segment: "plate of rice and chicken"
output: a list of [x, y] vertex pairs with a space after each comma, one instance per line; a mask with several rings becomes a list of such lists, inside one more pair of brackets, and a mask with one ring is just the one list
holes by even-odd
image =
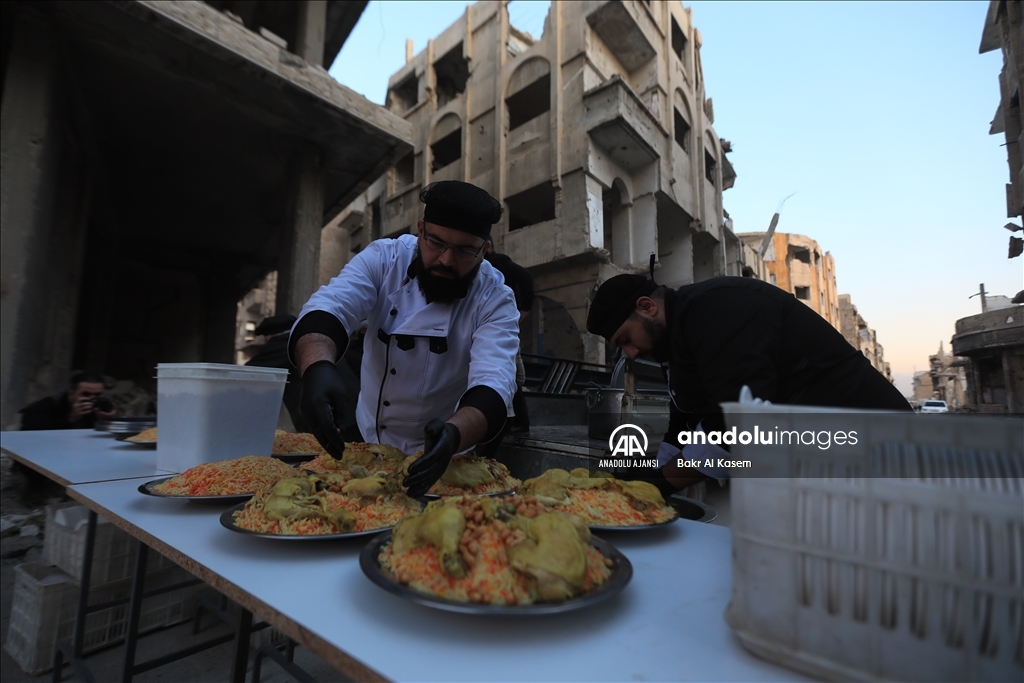
[[[431, 499], [447, 496], [476, 495], [509, 495], [522, 483], [510, 474], [507, 466], [492, 459], [479, 457], [472, 451], [452, 458], [444, 474], [428, 491], [425, 497]], [[300, 464], [301, 469], [316, 472], [344, 472], [354, 465], [371, 473], [387, 476], [404, 476], [410, 464], [423, 454], [422, 450], [408, 456], [397, 449], [385, 444], [349, 442], [345, 444], [345, 451], [340, 459], [336, 459], [326, 452], [321, 453], [311, 461]]]
[[139, 486], [138, 491], [143, 494], [158, 497], [198, 501], [205, 501], [229, 503], [246, 500], [276, 481], [295, 474], [295, 469], [280, 460], [266, 456], [246, 456], [239, 458], [195, 466], [178, 475], [165, 477], [147, 482]]
[[391, 528], [407, 515], [419, 512], [422, 508], [420, 503], [406, 495], [397, 478], [370, 473], [356, 465], [353, 472], [311, 473], [295, 473], [270, 485], [247, 502], [225, 511], [220, 518], [221, 525], [232, 531], [253, 536], [283, 540], [304, 540], [346, 538], [378, 533]]
[[591, 535], [588, 527], [578, 518], [552, 509], [532, 496], [472, 497], [467, 495], [431, 501], [422, 513], [409, 515], [391, 531], [377, 537], [364, 547], [359, 560], [365, 576], [384, 590], [429, 607], [463, 613], [499, 615], [532, 615], [565, 612], [589, 606], [619, 593], [632, 578], [632, 566], [624, 555], [607, 543]]
[[541, 476], [524, 481], [521, 489], [524, 494], [532, 495], [556, 509], [579, 517], [594, 531], [640, 530], [663, 526], [676, 521], [679, 517], [678, 512], [666, 504], [659, 490], [648, 482], [619, 480], [610, 474], [598, 471], [593, 474], [581, 467], [570, 471], [555, 468], [544, 472]]

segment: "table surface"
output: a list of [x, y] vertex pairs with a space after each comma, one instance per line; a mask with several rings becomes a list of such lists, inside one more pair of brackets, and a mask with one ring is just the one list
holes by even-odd
[[92, 482], [149, 477], [155, 478], [169, 475], [156, 467], [156, 449], [117, 440], [110, 433], [91, 430], [0, 431], [0, 447], [15, 460], [39, 472], [63, 486]]
[[115, 481], [74, 486], [69, 494], [206, 581], [353, 678], [428, 681], [630, 681], [635, 680], [794, 681], [801, 676], [758, 659], [744, 650], [722, 619], [730, 592], [730, 532], [725, 528], [683, 520], [663, 528], [639, 532], [615, 532], [602, 535], [627, 555], [634, 567], [633, 581], [618, 597], [576, 612], [542, 617], [487, 617], [452, 614], [415, 604], [379, 589], [366, 578], [358, 566], [358, 554], [368, 538], [327, 541], [302, 541], [253, 538], [224, 529], [217, 521], [225, 506], [152, 498], [137, 493], [137, 482]]
[[634, 567], [633, 580], [619, 596], [578, 611], [559, 615], [505, 618], [453, 614], [418, 605], [379, 589], [363, 575], [357, 559], [368, 537], [329, 541], [268, 540], [231, 532], [218, 523], [225, 506], [150, 497], [138, 493], [139, 477], [157, 476], [154, 451], [136, 449], [95, 431], [70, 430], [59, 432], [3, 432], [0, 445], [16, 459], [65, 484], [71, 496], [241, 604], [355, 680], [470, 681], [624, 681], [642, 680], [783, 681], [805, 680], [799, 674], [759, 659], [745, 651], [722, 620], [731, 586], [730, 533], [725, 528], [683, 520], [656, 530], [600, 534], [627, 555]]

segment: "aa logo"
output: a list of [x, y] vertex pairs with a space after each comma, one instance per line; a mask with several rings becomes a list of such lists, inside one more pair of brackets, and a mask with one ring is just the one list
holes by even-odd
[[646, 433], [635, 425], [628, 423], [618, 426], [611, 434], [608, 441], [612, 457], [617, 456], [631, 457], [638, 456], [642, 457], [646, 455], [646, 451], [648, 447], [648, 439]]

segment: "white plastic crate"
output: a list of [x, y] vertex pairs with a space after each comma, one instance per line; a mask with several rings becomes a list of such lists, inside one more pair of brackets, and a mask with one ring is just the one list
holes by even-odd
[[[78, 587], [70, 577], [53, 567], [40, 563], [27, 563], [18, 566], [10, 623], [5, 649], [26, 673], [34, 675], [51, 670], [57, 643], [73, 639], [77, 611]], [[139, 626], [140, 634], [189, 620], [194, 615], [203, 583], [144, 598], [141, 608]], [[90, 613], [86, 618], [83, 652], [88, 653], [125, 640], [130, 605], [126, 603]], [[96, 604], [130, 596], [131, 580], [123, 580], [90, 589], [89, 603]], [[193, 577], [188, 572], [176, 567], [147, 575], [145, 589], [149, 590], [185, 581]]]
[[[43, 556], [43, 562], [59, 568], [72, 577], [77, 583], [80, 579], [84, 561], [88, 514], [88, 509], [76, 503], [70, 502], [47, 506]], [[132, 537], [103, 518], [98, 516], [94, 547], [90, 585], [96, 586], [131, 578], [134, 573], [138, 544]], [[152, 573], [175, 566], [172, 562], [152, 550], [147, 557], [147, 573]]]
[[[841, 425], [858, 434], [858, 445], [815, 454], [786, 445], [733, 445], [732, 456], [774, 466], [776, 478], [735, 477], [730, 483], [733, 543], [733, 591], [725, 619], [746, 647], [762, 657], [830, 680], [983, 681], [1024, 680], [1024, 420], [952, 416], [723, 404], [728, 425], [752, 432], [755, 422], [764, 430], [767, 410], [780, 429], [817, 430]], [[880, 468], [890, 477], [860, 476]]]
[[62, 619], [67, 614], [75, 615], [78, 596], [78, 589], [71, 577], [57, 569], [42, 563], [26, 563], [15, 567], [16, 577], [5, 649], [25, 673], [35, 675], [51, 670]]

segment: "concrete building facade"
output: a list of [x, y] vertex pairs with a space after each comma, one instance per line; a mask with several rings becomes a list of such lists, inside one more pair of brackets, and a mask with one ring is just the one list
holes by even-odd
[[18, 426], [17, 411], [28, 402], [64, 389], [73, 369], [87, 369], [153, 388], [156, 362], [234, 362], [238, 299], [273, 270], [277, 272], [276, 309], [297, 310], [317, 285], [321, 227], [410, 149], [411, 124], [338, 84], [326, 72], [367, 3], [312, 0], [291, 3], [227, 1], [212, 2], [100, 2], [2, 3], [0, 148], [3, 182], [0, 186], [0, 427]]
[[[774, 232], [764, 253], [763, 259], [769, 282], [792, 294], [824, 318], [837, 329], [841, 329], [834, 260], [830, 252], [824, 252], [815, 240], [802, 235]], [[737, 236], [753, 250], [759, 249], [766, 233], [741, 233]]]
[[[673, 287], [721, 275], [741, 275], [753, 253], [733, 233], [722, 206], [722, 191], [732, 186], [736, 175], [726, 156], [731, 146], [715, 133], [712, 101], [707, 94], [701, 64], [702, 35], [693, 25], [691, 11], [678, 2], [552, 2], [541, 37], [535, 38], [511, 25], [505, 2], [484, 0], [468, 7], [463, 17], [430, 42], [389, 80], [386, 107], [413, 124], [415, 152], [392, 167], [381, 181], [340, 213], [334, 224], [348, 234], [349, 251], [323, 267], [333, 273], [371, 240], [412, 232], [423, 213], [418, 192], [430, 182], [455, 178], [476, 184], [504, 202], [505, 215], [492, 233], [495, 248], [529, 269], [535, 277], [536, 303], [521, 332], [523, 352], [605, 363], [607, 356], [605, 341], [584, 331], [589, 299], [597, 285], [620, 272], [647, 272], [652, 253], [657, 261], [656, 281]], [[761, 268], [753, 263], [746, 274], [756, 274]]]
[[1016, 305], [1007, 308], [992, 310], [957, 320], [952, 341], [953, 355], [968, 357], [969, 363], [966, 369], [967, 385], [966, 403], [969, 409], [981, 412], [1024, 414], [1024, 306]]
[[889, 381], [893, 382], [890, 364], [884, 360], [884, 348], [878, 341], [876, 332], [866, 322], [852, 303], [850, 295], [844, 294], [838, 296], [840, 324], [839, 328], [845, 339], [871, 362], [872, 366], [886, 377]]
[[[1002, 50], [1003, 64], [999, 77], [1000, 100], [989, 131], [993, 135], [1003, 133], [1005, 143], [1010, 182], [1006, 184], [1007, 216], [1011, 218], [1024, 216], [1024, 113], [1021, 108], [1021, 98], [1024, 93], [1024, 3], [1020, 0], [991, 0], [983, 28], [979, 52], [983, 54], [995, 50]], [[1011, 236], [1009, 254], [1010, 258], [1021, 255], [1024, 244], [1020, 236]]]

